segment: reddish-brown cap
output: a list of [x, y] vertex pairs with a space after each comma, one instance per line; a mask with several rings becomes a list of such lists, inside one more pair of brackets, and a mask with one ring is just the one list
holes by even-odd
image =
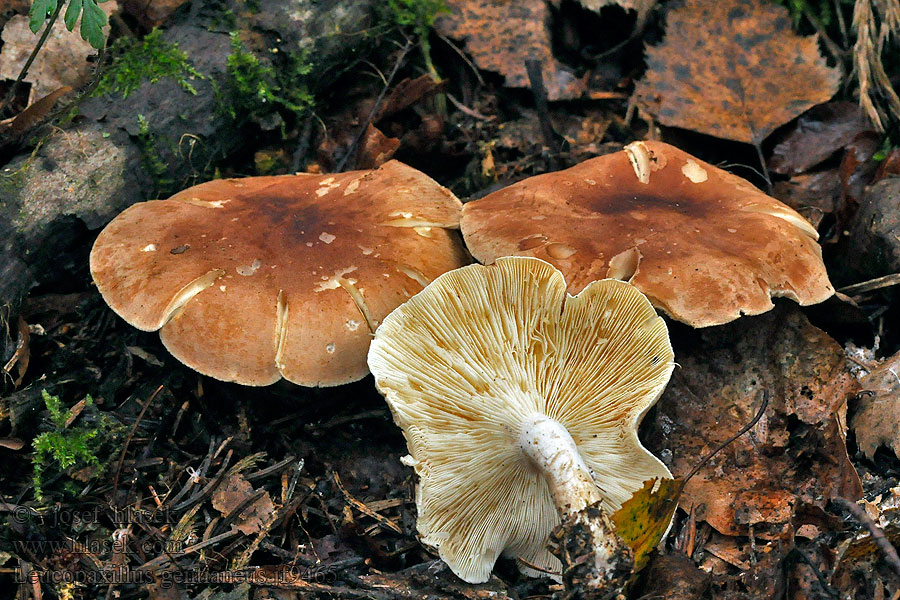
[[326, 175], [306, 174], [211, 181], [182, 191], [167, 200], [135, 204], [112, 221], [99, 235], [91, 253], [91, 273], [109, 307], [140, 330], [160, 330], [162, 341], [175, 357], [205, 375], [247, 385], [268, 385], [283, 377], [304, 386], [337, 386], [366, 376], [366, 353], [374, 330], [384, 316], [440, 274], [469, 262], [457, 232], [461, 204], [451, 193], [420, 172], [393, 160], [376, 170]]
[[659, 308], [674, 318], [696, 327], [722, 324], [745, 314], [759, 314], [772, 308], [772, 296], [786, 296], [804, 305], [821, 302], [833, 293], [822, 259], [815, 229], [796, 212], [752, 186], [749, 182], [700, 160], [672, 146], [659, 142], [637, 142], [616, 153], [591, 159], [569, 169], [530, 178], [464, 205], [461, 226], [468, 248], [479, 262], [490, 263], [504, 255], [529, 255], [549, 261], [565, 273], [569, 293], [576, 294], [592, 281], [609, 277], [630, 281]]

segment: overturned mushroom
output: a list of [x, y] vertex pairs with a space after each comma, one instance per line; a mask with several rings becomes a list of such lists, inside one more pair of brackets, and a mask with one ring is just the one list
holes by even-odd
[[532, 177], [465, 205], [460, 225], [469, 250], [480, 262], [489, 263], [501, 256], [528, 255], [548, 260], [565, 274], [570, 293], [577, 293], [592, 281], [608, 277], [629, 281], [649, 297], [654, 305], [676, 319], [697, 327], [721, 324], [745, 314], [759, 314], [772, 308], [772, 296], [786, 296], [804, 305], [822, 302], [833, 293], [822, 259], [817, 233], [799, 214], [742, 179], [662, 142], [635, 142], [621, 152], [591, 159], [567, 170]]
[[[561, 520], [599, 502], [606, 511], [614, 511], [650, 478], [671, 476], [665, 466], [642, 446], [636, 432], [640, 419], [661, 394], [673, 369], [673, 355], [664, 323], [644, 296], [628, 283], [610, 279], [593, 283], [577, 296], [567, 296], [563, 275], [548, 263], [530, 257], [499, 258], [493, 266], [471, 265], [442, 275], [383, 321], [369, 351], [369, 366], [406, 439], [410, 455], [405, 460], [419, 476], [416, 498], [419, 532], [424, 543], [435, 548], [456, 574], [468, 582], [485, 582], [499, 554], [522, 558], [524, 563], [559, 573], [561, 563], [545, 548], [549, 534]], [[595, 558], [603, 559], [604, 548], [598, 548]]]
[[441, 273], [469, 262], [457, 232], [460, 202], [448, 191], [417, 170], [392, 160], [376, 170], [326, 175], [300, 175], [214, 180], [185, 190], [166, 200], [140, 203], [124, 211], [101, 232], [91, 252], [91, 272], [101, 294], [113, 310], [133, 326], [146, 331], [160, 329], [162, 341], [175, 357], [205, 375], [249, 385], [269, 385], [282, 377], [308, 387], [337, 385], [362, 378], [367, 372], [365, 359], [371, 336], [382, 318]]

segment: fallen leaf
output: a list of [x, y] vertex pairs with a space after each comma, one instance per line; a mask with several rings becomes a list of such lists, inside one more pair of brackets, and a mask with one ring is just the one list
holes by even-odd
[[878, 164], [875, 157], [881, 144], [881, 136], [872, 130], [858, 133], [848, 144], [840, 165], [839, 170], [843, 203], [852, 207], [852, 213], [858, 207], [867, 187], [874, 179]]
[[841, 101], [823, 104], [814, 107], [799, 117], [796, 122], [774, 148], [767, 164], [771, 171], [781, 174], [798, 174], [806, 171], [825, 160], [848, 145], [860, 133], [874, 130], [856, 103]]
[[[599, 110], [587, 110], [579, 114], [574, 114], [567, 108], [551, 109], [550, 117], [555, 129], [568, 143], [573, 162], [590, 158], [610, 152], [602, 142], [611, 122], [608, 112]], [[536, 111], [523, 109], [521, 118], [500, 124], [496, 145], [500, 149], [517, 151], [526, 155], [541, 152], [543, 145], [540, 121]]]
[[431, 75], [426, 74], [414, 79], [405, 78], [397, 83], [383, 102], [372, 121], [376, 122], [393, 115], [423, 100], [432, 96], [446, 87], [446, 81], [436, 82]]
[[649, 556], [656, 548], [669, 528], [678, 503], [678, 496], [682, 481], [678, 479], [652, 479], [645, 482], [643, 486], [612, 515], [611, 519], [616, 527], [616, 532], [634, 552], [635, 571], [642, 569], [646, 564]]
[[386, 136], [378, 129], [370, 123], [367, 127], [365, 134], [360, 142], [355, 164], [354, 168], [359, 169], [373, 169], [377, 168], [389, 160], [400, 146], [400, 140], [396, 138], [390, 138]]
[[671, 600], [699, 600], [706, 597], [705, 593], [709, 587], [710, 581], [710, 575], [698, 568], [694, 561], [686, 555], [678, 552], [657, 555], [651, 562], [646, 573], [644, 586], [640, 591], [640, 596], [633, 596], [647, 599], [656, 598]]
[[544, 0], [523, 0], [516, 2], [505, 2], [501, 0], [448, 0], [446, 4], [450, 14], [441, 14], [435, 22], [435, 29], [444, 36], [465, 41], [467, 51], [480, 69], [497, 72], [504, 76], [506, 85], [515, 88], [526, 88], [530, 87], [525, 65], [526, 59], [537, 59], [542, 65], [543, 82], [550, 100], [572, 99], [580, 97], [585, 90], [584, 83], [575, 76], [572, 70], [558, 62], [553, 56], [548, 23], [550, 15], [549, 8]]
[[[22, 382], [30, 361], [30, 332], [27, 323], [21, 315], [18, 318], [18, 332], [16, 348], [12, 356], [3, 367], [3, 373], [7, 376], [13, 379], [13, 387], [18, 388]], [[13, 368], [17, 370], [18, 376], [13, 378]]]
[[683, 508], [695, 507], [697, 521], [704, 520], [724, 535], [748, 535], [751, 526], [758, 539], [777, 537], [799, 523], [798, 513], [806, 506], [823, 507], [834, 495], [855, 499], [862, 493], [859, 480], [846, 452], [841, 424], [847, 398], [854, 395], [859, 386], [848, 370], [842, 347], [808, 322], [798, 307], [779, 303], [770, 314], [742, 318], [727, 325], [697, 330], [677, 330], [672, 337], [678, 368], [658, 405], [656, 420], [657, 433], [645, 437], [648, 447], [658, 455], [672, 455], [670, 468], [677, 478], [685, 476], [697, 462], [751, 420], [759, 407], [764, 389], [771, 397], [766, 412], [754, 427], [717, 454], [688, 481], [680, 502]]
[[712, 532], [710, 538], [703, 546], [701, 551], [712, 555], [732, 566], [744, 571], [748, 570], [751, 566], [751, 545], [749, 539], [745, 537], [738, 537], [722, 535], [717, 532]]
[[863, 390], [858, 397], [857, 411], [851, 420], [851, 427], [855, 433], [858, 447], [869, 459], [873, 458], [877, 449], [882, 446], [890, 448], [896, 456], [900, 456], [900, 352], [883, 362], [859, 380]]
[[65, 86], [56, 90], [50, 94], [32, 103], [24, 110], [14, 117], [0, 122], [0, 145], [20, 138], [30, 130], [44, 121], [56, 105], [58, 101], [72, 91], [71, 87]]
[[830, 100], [840, 85], [839, 71], [828, 67], [819, 53], [816, 36], [800, 37], [792, 33], [790, 16], [785, 8], [763, 0], [686, 0], [685, 4], [668, 12], [665, 41], [661, 44], [647, 49], [647, 71], [635, 90], [639, 103], [662, 123], [736, 141], [759, 144], [776, 128], [799, 115], [812, 106]]
[[[226, 517], [230, 516], [232, 512], [241, 507], [255, 492], [252, 486], [241, 474], [234, 474], [224, 481], [215, 491], [212, 498], [212, 506]], [[268, 525], [275, 512], [275, 507], [268, 492], [264, 492], [259, 498], [241, 510], [235, 522], [235, 527], [246, 535], [251, 535], [258, 532]]]
[[[81, 38], [78, 23], [70, 33], [62, 23], [57, 22], [53, 27], [44, 45], [29, 68], [24, 81], [31, 83], [30, 104], [37, 99], [44, 98], [60, 88], [66, 86], [77, 88], [83, 84], [91, 74], [93, 67], [87, 58], [97, 53], [89, 43]], [[9, 20], [2, 32], [3, 45], [0, 54], [0, 79], [15, 80], [32, 52], [39, 39], [40, 33], [36, 34], [29, 29], [29, 17], [21, 15]], [[102, 9], [109, 15], [118, 10], [116, 2], [111, 0], [101, 5]], [[108, 24], [103, 31], [108, 34]]]

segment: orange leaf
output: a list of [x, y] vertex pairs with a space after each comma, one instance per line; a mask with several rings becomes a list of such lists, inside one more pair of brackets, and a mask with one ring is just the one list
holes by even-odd
[[815, 105], [829, 100], [839, 88], [840, 76], [836, 69], [829, 68], [819, 53], [816, 36], [800, 37], [791, 32], [791, 21], [786, 9], [763, 0], [686, 0], [683, 6], [668, 13], [665, 41], [661, 45], [647, 49], [648, 71], [635, 90], [641, 105], [662, 123], [736, 141], [758, 144], [775, 129]]
[[552, 55], [550, 35], [547, 26], [550, 15], [549, 8], [544, 0], [521, 0], [514, 2], [499, 0], [447, 0], [449, 14], [441, 14], [434, 25], [439, 33], [448, 37], [466, 40], [466, 50], [480, 69], [497, 72], [504, 76], [508, 87], [530, 88], [524, 61], [529, 58], [541, 61], [543, 80], [550, 100], [570, 99], [579, 97], [585, 89], [582, 81], [576, 78], [572, 71], [557, 61]]

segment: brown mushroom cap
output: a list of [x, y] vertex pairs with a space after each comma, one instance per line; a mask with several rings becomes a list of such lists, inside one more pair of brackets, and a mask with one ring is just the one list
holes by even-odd
[[479, 262], [490, 263], [504, 255], [529, 255], [549, 261], [565, 274], [569, 293], [576, 294], [592, 281], [610, 277], [628, 280], [645, 294], [655, 306], [676, 319], [697, 327], [726, 323], [744, 314], [759, 314], [772, 308], [772, 296], [786, 296], [804, 305], [822, 302], [833, 293], [822, 259], [815, 229], [799, 214], [742, 179], [662, 142], [637, 142], [620, 152], [588, 160], [567, 170], [532, 177], [465, 205], [460, 225], [469, 250]]
[[269, 385], [282, 377], [304, 386], [333, 386], [357, 380], [367, 375], [366, 353], [374, 330], [384, 316], [440, 274], [470, 262], [457, 234], [449, 229], [457, 228], [461, 204], [452, 194], [419, 171], [392, 160], [376, 170], [326, 175], [305, 174], [210, 181], [179, 192], [168, 200], [139, 203], [124, 211], [101, 232], [91, 252], [91, 272], [100, 292], [112, 309], [129, 323], [145, 331], [160, 329], [161, 340], [175, 357], [205, 375], [247, 385]]

